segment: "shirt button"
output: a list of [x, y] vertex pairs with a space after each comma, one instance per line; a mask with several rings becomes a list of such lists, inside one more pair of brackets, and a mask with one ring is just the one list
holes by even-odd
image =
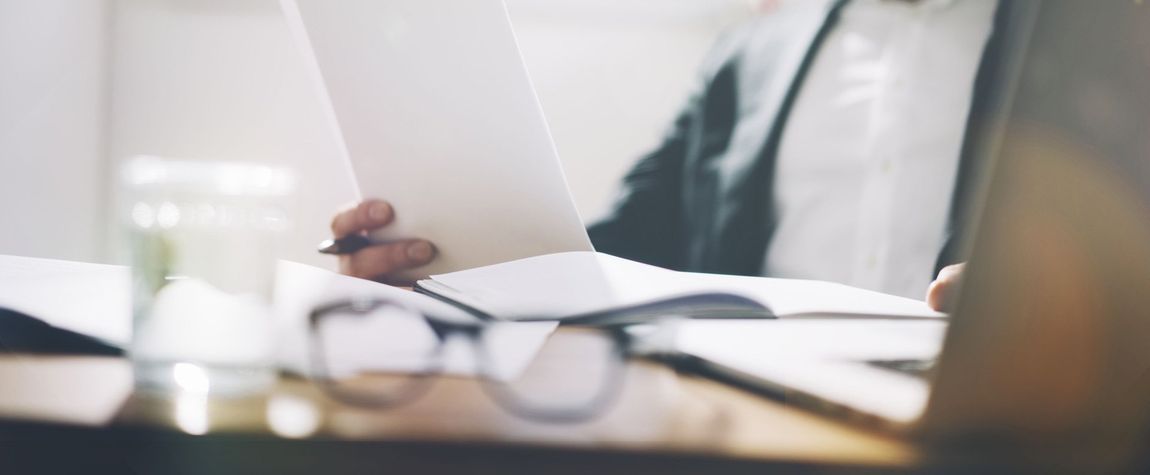
[[868, 255], [866, 262], [866, 266], [867, 270], [874, 270], [877, 266], [877, 259], [876, 255], [872, 253], [872, 254]]
[[884, 173], [890, 173], [893, 169], [894, 166], [892, 160], [888, 159], [884, 159], [881, 164], [881, 171]]

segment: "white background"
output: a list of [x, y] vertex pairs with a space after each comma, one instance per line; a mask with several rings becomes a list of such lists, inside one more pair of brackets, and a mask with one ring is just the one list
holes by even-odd
[[[0, 253], [100, 262], [118, 260], [111, 197], [115, 165], [128, 156], [148, 154], [194, 159], [257, 160], [293, 166], [302, 180], [297, 201], [297, 228], [286, 244], [284, 257], [324, 266], [333, 262], [314, 253], [314, 245], [325, 236], [331, 212], [351, 199], [350, 176], [337, 163], [332, 140], [274, 0], [0, 0]], [[719, 31], [752, 13], [749, 0], [507, 0], [523, 51], [549, 120], [580, 211], [589, 221], [606, 209], [620, 175], [644, 151], [654, 146], [694, 80], [694, 69]]]

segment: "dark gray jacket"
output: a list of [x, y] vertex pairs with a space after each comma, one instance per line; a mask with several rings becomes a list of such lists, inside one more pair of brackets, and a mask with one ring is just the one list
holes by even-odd
[[[787, 116], [808, 68], [827, 33], [833, 28], [844, 0], [793, 2], [793, 6], [739, 28], [723, 37], [703, 64], [699, 88], [692, 95], [659, 148], [642, 158], [624, 178], [622, 192], [611, 214], [588, 229], [596, 250], [676, 270], [747, 275], [759, 275], [773, 229], [773, 176], [776, 154]], [[1009, 2], [1001, 2], [994, 30], [976, 80], [974, 96], [952, 209], [950, 242], [957, 242], [971, 176], [977, 164], [971, 157], [970, 137], [980, 129], [981, 103], [997, 65], [999, 34], [1010, 20]], [[939, 266], [962, 259], [950, 243], [940, 254]]]

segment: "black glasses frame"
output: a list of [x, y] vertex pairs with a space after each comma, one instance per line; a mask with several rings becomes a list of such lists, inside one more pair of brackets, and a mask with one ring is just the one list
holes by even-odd
[[[627, 361], [630, 357], [634, 335], [626, 331], [627, 325], [604, 326], [565, 325], [564, 328], [574, 328], [601, 333], [611, 344], [608, 373], [595, 396], [584, 405], [570, 408], [545, 408], [529, 403], [507, 384], [490, 377], [489, 353], [482, 342], [484, 333], [500, 322], [489, 320], [459, 321], [443, 319], [416, 310], [393, 300], [368, 298], [340, 300], [314, 308], [309, 315], [312, 379], [329, 397], [341, 402], [362, 407], [389, 409], [413, 402], [424, 395], [442, 374], [442, 356], [445, 343], [453, 337], [462, 337], [469, 342], [478, 362], [478, 378], [485, 393], [505, 411], [523, 418], [557, 423], [586, 421], [604, 412], [618, 397], [621, 392]], [[407, 386], [393, 395], [366, 395], [344, 391], [332, 376], [325, 357], [326, 349], [319, 333], [319, 325], [326, 316], [336, 313], [365, 315], [384, 306], [395, 306], [422, 317], [432, 330], [437, 340], [435, 351], [429, 355], [433, 363], [422, 371], [405, 375], [411, 379]]]

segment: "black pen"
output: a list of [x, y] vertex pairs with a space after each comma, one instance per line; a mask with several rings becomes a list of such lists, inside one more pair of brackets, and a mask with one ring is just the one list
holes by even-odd
[[329, 239], [320, 243], [318, 249], [319, 253], [335, 255], [351, 254], [370, 246], [376, 244], [365, 236], [357, 234], [353, 234], [337, 239]]

